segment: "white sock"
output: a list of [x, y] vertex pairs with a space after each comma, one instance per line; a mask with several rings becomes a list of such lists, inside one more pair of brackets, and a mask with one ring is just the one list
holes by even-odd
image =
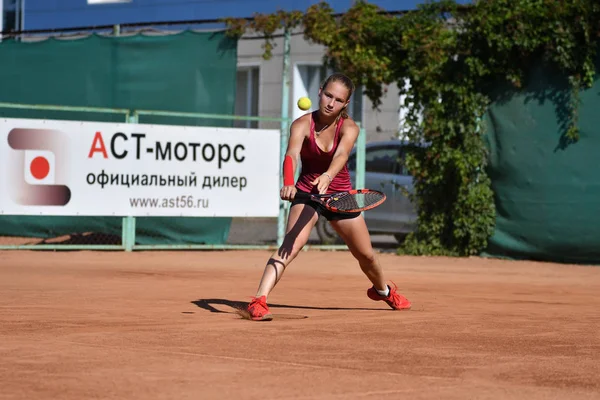
[[382, 290], [375, 289], [377, 290], [375, 291], [377, 291], [379, 295], [386, 297], [388, 297], [389, 293], [389, 288], [386, 284], [386, 289], [382, 291]]

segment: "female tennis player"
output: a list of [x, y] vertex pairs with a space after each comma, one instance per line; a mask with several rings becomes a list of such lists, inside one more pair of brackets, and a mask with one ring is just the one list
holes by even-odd
[[[370, 235], [363, 217], [360, 212], [348, 214], [338, 213], [327, 210], [319, 203], [306, 199], [294, 198], [297, 192], [321, 194], [352, 190], [347, 161], [359, 133], [359, 128], [348, 115], [346, 110], [354, 89], [354, 84], [347, 76], [337, 73], [328, 77], [320, 87], [318, 109], [295, 120], [291, 125], [289, 142], [283, 165], [284, 186], [280, 190], [280, 199], [292, 201], [287, 224], [286, 235], [282, 244], [267, 262], [256, 295], [249, 304], [247, 310], [250, 318], [257, 321], [272, 320], [272, 316], [267, 305], [267, 297], [281, 278], [285, 269], [295, 258], [307, 242], [310, 234], [320, 215], [326, 218], [348, 247], [372, 285], [367, 291], [368, 297], [376, 301], [384, 301], [394, 310], [410, 309], [411, 304], [407, 299], [398, 293], [396, 284], [391, 287], [387, 284], [381, 267], [372, 248]], [[303, 165], [297, 182], [294, 184], [295, 171], [299, 160]]]

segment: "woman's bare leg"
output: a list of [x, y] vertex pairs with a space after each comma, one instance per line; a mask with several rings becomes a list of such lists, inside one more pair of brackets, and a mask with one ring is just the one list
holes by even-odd
[[372, 246], [370, 235], [363, 216], [361, 215], [355, 218], [335, 221], [330, 221], [332, 226], [344, 241], [352, 254], [357, 260], [363, 272], [372, 283], [377, 290], [386, 290], [386, 282], [382, 268], [377, 259]]
[[256, 297], [268, 296], [278, 282], [281, 278], [285, 269], [295, 258], [307, 242], [311, 232], [318, 219], [318, 215], [312, 207], [302, 204], [296, 204], [291, 207], [289, 214], [286, 235], [281, 246], [271, 257], [268, 261], [265, 267], [257, 292]]

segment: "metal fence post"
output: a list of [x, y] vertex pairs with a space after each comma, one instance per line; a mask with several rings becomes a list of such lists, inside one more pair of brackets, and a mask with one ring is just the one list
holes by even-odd
[[365, 184], [365, 158], [366, 136], [366, 132], [365, 128], [361, 126], [359, 131], [359, 135], [357, 139], [356, 148], [356, 182], [355, 184], [357, 189], [363, 189]]
[[[126, 252], [131, 252], [135, 246], [136, 228], [136, 222], [135, 217], [127, 216], [122, 218], [122, 244]], [[133, 124], [138, 123], [138, 117], [137, 113], [133, 112], [128, 118], [127, 122]]]
[[[290, 67], [290, 50], [291, 34], [290, 30], [286, 28], [284, 33], [283, 44], [283, 62], [282, 85], [281, 118], [282, 118], [281, 125], [280, 154], [280, 169], [282, 165], [288, 145], [288, 132], [289, 124], [288, 119], [289, 107]], [[288, 206], [287, 202], [280, 200], [278, 220], [277, 241], [277, 245], [280, 246], [283, 242], [285, 234], [285, 222]]]

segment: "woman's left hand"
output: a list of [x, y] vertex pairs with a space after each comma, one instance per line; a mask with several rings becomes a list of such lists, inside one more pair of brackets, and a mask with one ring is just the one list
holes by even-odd
[[322, 174], [312, 182], [312, 185], [317, 187], [319, 194], [325, 194], [331, 182], [331, 181], [330, 177], [326, 174]]

